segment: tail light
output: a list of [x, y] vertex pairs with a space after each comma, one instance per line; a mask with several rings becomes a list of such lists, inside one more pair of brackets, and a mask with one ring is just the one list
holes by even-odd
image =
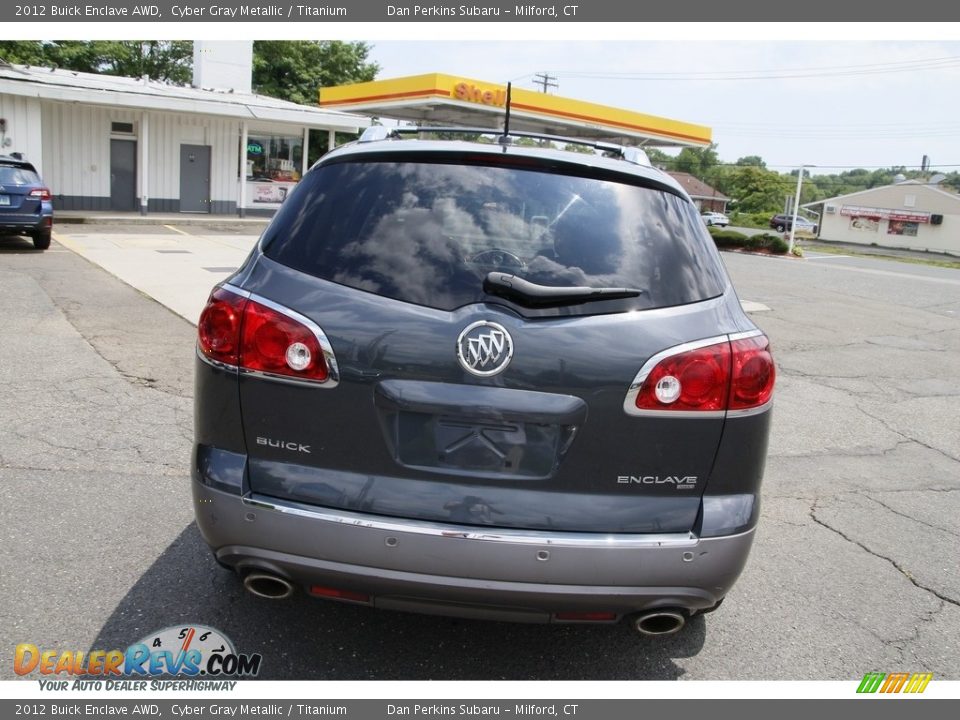
[[646, 363], [633, 382], [624, 404], [625, 411], [632, 415], [694, 415], [699, 417], [722, 416], [728, 411], [743, 411], [762, 407], [771, 400], [775, 378], [775, 367], [769, 349], [769, 341], [763, 334], [755, 333], [748, 336], [714, 338], [679, 346], [657, 354]]
[[52, 200], [52, 195], [48, 188], [38, 188], [30, 191], [28, 195], [29, 197], [38, 199], [43, 200]]
[[256, 296], [247, 297], [220, 286], [212, 293], [198, 323], [198, 346], [202, 355], [210, 360], [239, 368], [243, 371], [260, 373], [272, 377], [332, 385], [336, 379], [336, 366], [332, 350], [322, 330], [307, 318], [293, 311]]

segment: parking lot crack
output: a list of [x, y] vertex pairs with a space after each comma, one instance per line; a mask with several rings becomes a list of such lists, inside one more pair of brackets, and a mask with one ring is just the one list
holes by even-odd
[[922, 584], [905, 568], [894, 559], [881, 554], [873, 550], [863, 543], [849, 536], [839, 529], [834, 527], [817, 516], [817, 499], [810, 507], [809, 516], [815, 523], [836, 534], [849, 543], [855, 545], [874, 557], [886, 561], [914, 586], [936, 597], [945, 603], [960, 607], [960, 601], [950, 597], [934, 589]]
[[899, 511], [880, 500], [867, 493], [862, 493], [863, 496], [880, 505], [890, 512], [894, 514], [912, 521], [929, 528], [937, 531], [946, 533], [954, 536], [960, 538], [960, 534], [950, 529], [929, 523], [914, 517], [906, 513]]
[[907, 441], [914, 443], [939, 454], [948, 459], [954, 462], [960, 463], [960, 458], [957, 457], [939, 448], [924, 442], [901, 431], [894, 427], [884, 418], [867, 411], [859, 403], [855, 406], [861, 413], [877, 421], [886, 429], [890, 432], [903, 438]]

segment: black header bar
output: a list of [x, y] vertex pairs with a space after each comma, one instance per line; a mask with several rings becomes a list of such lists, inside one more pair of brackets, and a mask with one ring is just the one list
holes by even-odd
[[[232, 0], [98, 0], [75, 2], [68, 0], [39, 0], [35, 2], [4, 2], [0, 8], [0, 23], [95, 22], [296, 22], [334, 23], [339, 22], [589, 22], [850, 22], [854, 23], [899, 22], [943, 22], [960, 19], [960, 4], [933, 0], [913, 0], [909, 3], [895, 3], [890, 0], [806, 0], [801, 3], [773, 2], [769, 0], [689, 0], [683, 3], [647, 2], [625, 2], [621, 0], [562, 0], [556, 3], [520, 4], [500, 0], [417, 2], [406, 0], [295, 0], [264, 0], [260, 2], [240, 2]], [[790, 37], [790, 28], [784, 28], [784, 37]]]

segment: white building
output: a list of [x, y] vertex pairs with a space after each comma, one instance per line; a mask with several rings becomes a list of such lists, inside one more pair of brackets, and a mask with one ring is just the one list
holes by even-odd
[[892, 185], [880, 187], [806, 204], [803, 207], [817, 208], [821, 215], [819, 237], [825, 240], [950, 253], [960, 255], [960, 196], [932, 184], [909, 180]]
[[356, 132], [370, 125], [369, 118], [287, 102], [251, 93], [252, 41], [195, 43], [194, 87], [179, 87], [146, 80], [0, 63], [0, 154], [19, 152], [36, 165], [54, 196], [55, 209], [232, 214], [272, 214], [307, 168], [310, 129], [327, 130], [328, 146], [333, 147], [334, 132]]

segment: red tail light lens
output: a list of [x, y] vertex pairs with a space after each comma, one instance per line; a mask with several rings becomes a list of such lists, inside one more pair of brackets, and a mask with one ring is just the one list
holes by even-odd
[[684, 352], [664, 358], [650, 372], [637, 395], [635, 403], [636, 407], [643, 410], [697, 411], [723, 411], [726, 406], [730, 374], [730, 342], [724, 342]]
[[218, 362], [234, 365], [239, 365], [240, 330], [246, 299], [222, 288], [217, 288], [211, 295], [200, 317], [198, 324], [198, 337], [200, 350], [207, 357]]
[[763, 335], [736, 340], [731, 343], [733, 354], [733, 375], [729, 409], [733, 410], [746, 409], [762, 405], [769, 401], [772, 395], [775, 381], [775, 366], [770, 352], [768, 339]]
[[290, 317], [250, 299], [245, 310], [241, 343], [241, 366], [247, 369], [322, 382], [328, 378], [328, 370], [322, 349], [316, 337], [310, 329]]
[[[211, 360], [249, 370], [322, 383], [330, 378], [330, 367], [320, 340], [323, 333], [307, 319], [289, 310], [270, 306], [252, 298], [247, 298], [221, 287], [212, 293], [198, 323], [198, 342], [201, 353]], [[335, 379], [328, 386], [336, 385]]]
[[37, 198], [41, 200], [52, 200], [52, 195], [48, 188], [40, 188], [29, 191], [29, 197], [33, 198]]
[[769, 341], [764, 335], [731, 340], [724, 339], [687, 350], [668, 351], [652, 358], [653, 368], [642, 368], [628, 395], [624, 407], [629, 414], [684, 412], [707, 412], [722, 413], [728, 410], [745, 410], [765, 405], [772, 397], [775, 378], [775, 367], [769, 349]]

